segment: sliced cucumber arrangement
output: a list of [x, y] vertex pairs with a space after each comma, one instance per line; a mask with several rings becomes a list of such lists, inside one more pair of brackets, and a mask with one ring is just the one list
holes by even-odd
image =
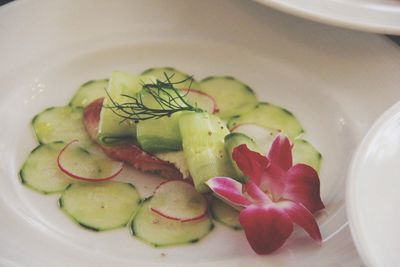
[[99, 231], [109, 230], [126, 226], [140, 206], [141, 201], [138, 193], [134, 186], [130, 184], [118, 182], [105, 182], [101, 183], [79, 183], [71, 184], [63, 193], [59, 200], [59, 204], [62, 209], [82, 226], [90, 230]]
[[[58, 202], [63, 212], [84, 228], [96, 231], [104, 231], [128, 226], [134, 236], [156, 247], [194, 243], [206, 236], [214, 227], [212, 219], [234, 230], [241, 229], [238, 210], [212, 195], [204, 195], [211, 190], [205, 182], [214, 177], [230, 177], [244, 184], [247, 179], [231, 156], [237, 146], [244, 144], [251, 150], [267, 155], [271, 145], [277, 135], [282, 133], [288, 136], [292, 145], [293, 163], [304, 163], [319, 171], [322, 157], [316, 148], [308, 141], [301, 139], [304, 132], [302, 125], [290, 111], [276, 105], [259, 101], [251, 88], [243, 82], [230, 76], [211, 76], [198, 82], [188, 74], [170, 67], [149, 68], [139, 75], [116, 71], [112, 73], [110, 79], [92, 80], [81, 85], [70, 100], [67, 106], [51, 107], [37, 114], [31, 123], [39, 145], [31, 151], [20, 170], [20, 180], [27, 187], [44, 194], [61, 193]], [[116, 177], [120, 179], [123, 163], [109, 159], [107, 155], [131, 165], [140, 171], [152, 171], [156, 174], [168, 173], [168, 177], [183, 177], [187, 180], [169, 180], [159, 184], [149, 198], [143, 201], [133, 184], [108, 180]]]
[[227, 119], [233, 116], [243, 114], [251, 110], [256, 106], [257, 102], [257, 98], [253, 91], [249, 86], [238, 80], [232, 77], [228, 76], [214, 76], [203, 79], [200, 84], [201, 91], [202, 91], [212, 96], [216, 101], [219, 110], [216, 114], [223, 119]]
[[239, 211], [227, 204], [221, 200], [213, 196], [210, 206], [212, 217], [217, 221], [221, 223], [226, 226], [235, 230], [241, 230], [242, 228], [239, 221]]
[[65, 142], [69, 142], [73, 140], [79, 140], [83, 146], [92, 144], [92, 142], [85, 129], [83, 122], [83, 109], [66, 106], [61, 107], [52, 107], [45, 110], [40, 113], [33, 118], [32, 123], [33, 128], [37, 139], [41, 144], [45, 144], [60, 141]]
[[[154, 77], [162, 82], [169, 83], [169, 82], [173, 84], [175, 88], [182, 89], [190, 89], [188, 88], [197, 89], [199, 88], [199, 84], [193, 77], [188, 74], [174, 68], [170, 67], [159, 67], [155, 68], [150, 68], [142, 72], [142, 75], [149, 75]], [[168, 77], [169, 81], [167, 79]]]
[[75, 107], [79, 107], [83, 108], [85, 107], [95, 100], [99, 98], [104, 98], [106, 95], [106, 91], [105, 91], [108, 85], [109, 80], [107, 79], [104, 79], [100, 80], [92, 80], [85, 83], [81, 85], [72, 98], [69, 103], [70, 106]]
[[254, 109], [247, 113], [239, 116], [234, 117], [228, 121], [228, 129], [234, 129], [238, 125], [242, 124], [247, 123], [257, 124], [267, 128], [271, 128], [276, 129], [281, 131], [285, 134], [292, 140], [304, 133], [304, 129], [302, 127], [300, 123], [294, 115], [289, 111], [285, 109], [275, 105], [268, 103], [262, 102], [257, 105]]
[[57, 158], [61, 150], [66, 144], [62, 142], [53, 142], [55, 143], [43, 144], [38, 146], [32, 151], [24, 163], [20, 171], [20, 178], [23, 184], [39, 192], [46, 194], [61, 192], [70, 184], [75, 181], [60, 171], [57, 165]]
[[151, 210], [151, 199], [147, 199], [143, 204], [134, 219], [131, 226], [132, 232], [135, 236], [156, 247], [174, 245], [188, 243], [194, 243], [198, 241], [208, 234], [213, 228], [213, 223], [207, 216], [199, 220], [184, 222], [169, 219], [156, 213]]

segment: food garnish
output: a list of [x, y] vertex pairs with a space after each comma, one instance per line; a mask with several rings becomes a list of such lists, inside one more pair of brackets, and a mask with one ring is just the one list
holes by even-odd
[[233, 179], [226, 177], [216, 177], [209, 180], [207, 184], [216, 195], [235, 206], [241, 209], [239, 217], [240, 223], [244, 229], [248, 241], [257, 254], [269, 254], [281, 247], [293, 231], [293, 224], [297, 224], [305, 230], [311, 238], [321, 243], [321, 234], [312, 213], [324, 208], [320, 195], [320, 184], [317, 172], [309, 166], [304, 164], [297, 164], [293, 166], [292, 159], [291, 145], [287, 137], [280, 135], [275, 138], [267, 157], [248, 149], [246, 145], [241, 145], [235, 148], [232, 155], [238, 166], [248, 179], [244, 185]]
[[116, 114], [123, 119], [121, 123], [127, 120], [137, 122], [152, 119], [158, 119], [166, 116], [170, 117], [175, 113], [185, 111], [204, 111], [196, 106], [190, 104], [185, 97], [190, 92], [190, 88], [187, 90], [181, 90], [176, 88], [176, 84], [184, 83], [187, 81], [192, 79], [192, 77], [176, 82], [171, 82], [172, 75], [168, 76], [165, 72], [165, 81], [157, 80], [152, 83], [144, 83], [142, 86], [142, 91], [135, 96], [123, 94], [123, 96], [130, 100], [129, 102], [119, 103], [111, 98], [108, 94], [112, 104], [105, 106], [110, 109]]

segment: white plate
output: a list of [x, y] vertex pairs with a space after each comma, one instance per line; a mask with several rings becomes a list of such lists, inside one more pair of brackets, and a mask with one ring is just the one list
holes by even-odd
[[379, 33], [400, 34], [400, 2], [397, 0], [324, 0], [320, 1], [312, 0], [255, 0], [257, 1], [285, 12], [305, 18], [324, 23], [354, 29]]
[[398, 210], [400, 199], [400, 181], [399, 177], [400, 157], [400, 101], [382, 115], [368, 133], [356, 153], [350, 169], [347, 192], [347, 205], [351, 228], [357, 246], [367, 266], [382, 267], [400, 266], [399, 251], [400, 247], [399, 240], [400, 233], [399, 224], [400, 216]]
[[[129, 266], [157, 266], [168, 263], [177, 266], [333, 266], [361, 266], [347, 224], [344, 201], [346, 175], [349, 161], [358, 142], [378, 115], [400, 97], [400, 49], [384, 38], [369, 34], [352, 32], [308, 22], [261, 7], [256, 3], [237, 0], [227, 1], [146, 0], [140, 1], [57, 1], [46, 0], [42, 1], [17, 1], [0, 9], [1, 40], [0, 45], [0, 119], [2, 129], [0, 133], [0, 265], [13, 266]], [[60, 212], [56, 204], [57, 196], [42, 196], [22, 186], [18, 179], [18, 172], [22, 163], [35, 144], [30, 127], [31, 118], [47, 106], [66, 104], [78, 85], [90, 79], [107, 77], [112, 70], [119, 69], [137, 73], [148, 67], [170, 65], [194, 74], [198, 79], [210, 75], [229, 74], [247, 82], [263, 100], [282, 105], [296, 114], [307, 131], [306, 137], [318, 147], [324, 156], [321, 176], [322, 196], [327, 208], [317, 216], [325, 242], [319, 247], [298, 230], [281, 250], [270, 256], [261, 257], [254, 254], [240, 232], [232, 232], [219, 225], [207, 238], [196, 245], [155, 249], [131, 237], [126, 229], [102, 233], [95, 233], [79, 228]], [[147, 178], [135, 173], [137, 185], [144, 185], [138, 180]]]

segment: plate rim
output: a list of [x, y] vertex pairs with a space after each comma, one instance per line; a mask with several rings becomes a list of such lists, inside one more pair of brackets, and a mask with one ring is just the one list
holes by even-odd
[[[295, 1], [287, 0], [253, 0], [259, 3], [289, 14], [294, 15], [306, 19], [321, 23], [350, 29], [354, 30], [358, 30], [375, 33], [400, 35], [400, 21], [397, 27], [392, 26], [388, 26], [378, 21], [373, 21], [368, 23], [356, 21], [352, 21], [350, 17], [339, 18], [333, 13], [322, 13], [317, 10], [313, 9], [309, 9], [307, 10], [298, 5], [295, 4]], [[400, 5], [396, 13], [400, 17]]]
[[349, 167], [346, 185], [346, 193], [345, 197], [346, 201], [346, 212], [351, 233], [353, 240], [358, 252], [366, 266], [380, 266], [371, 252], [366, 242], [364, 233], [360, 229], [360, 219], [356, 211], [358, 202], [355, 191], [357, 186], [358, 179], [356, 179], [359, 166], [365, 151], [369, 147], [371, 142], [380, 131], [380, 129], [384, 126], [395, 116], [400, 114], [400, 101], [398, 101], [381, 114], [375, 121], [366, 134], [356, 149]]

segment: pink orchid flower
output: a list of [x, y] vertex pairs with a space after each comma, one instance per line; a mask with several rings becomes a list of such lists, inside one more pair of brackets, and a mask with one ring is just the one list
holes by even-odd
[[321, 233], [312, 213], [324, 208], [320, 195], [320, 184], [317, 172], [310, 166], [303, 164], [297, 164], [293, 166], [292, 159], [291, 145], [287, 137], [279, 134], [273, 142], [267, 157], [248, 149], [246, 145], [240, 145], [234, 149], [232, 156], [238, 166], [249, 179], [244, 185], [229, 177], [216, 177], [207, 181], [208, 185], [216, 195], [233, 205], [241, 208], [239, 219], [240, 223], [244, 229], [247, 239], [254, 251], [259, 254], [268, 254], [281, 247], [293, 231], [294, 224], [298, 225], [304, 229], [312, 239], [321, 243]]

